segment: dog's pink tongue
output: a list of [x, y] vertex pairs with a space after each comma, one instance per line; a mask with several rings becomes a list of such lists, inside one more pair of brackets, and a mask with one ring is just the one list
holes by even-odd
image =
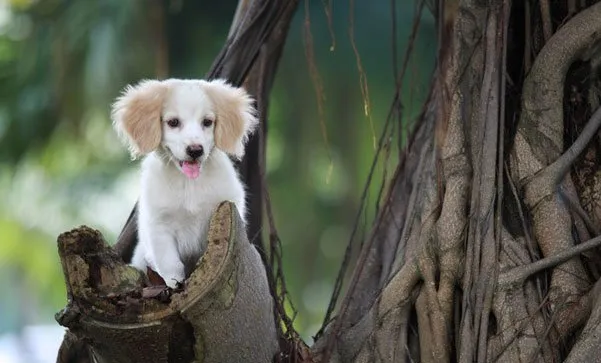
[[185, 175], [190, 179], [194, 179], [198, 177], [200, 172], [200, 163], [196, 162], [184, 161], [182, 164], [182, 170]]

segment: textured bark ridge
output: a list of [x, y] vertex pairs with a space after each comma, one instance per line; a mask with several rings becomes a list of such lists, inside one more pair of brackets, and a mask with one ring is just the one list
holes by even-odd
[[[438, 2], [439, 51], [432, 89], [381, 205], [370, 236], [361, 244], [357, 264], [336, 316], [328, 322], [312, 349], [322, 362], [429, 362], [600, 362], [601, 347], [599, 288], [590, 289], [600, 277], [599, 251], [601, 218], [584, 210], [598, 208], [599, 179], [573, 186], [585, 171], [576, 162], [586, 153], [597, 172], [601, 160], [599, 74], [601, 34], [601, 1], [582, 1], [567, 15], [561, 1], [449, 0]], [[539, 17], [554, 27], [543, 43], [533, 47]], [[537, 12], [539, 7], [553, 5], [553, 22]], [[565, 93], [577, 83], [584, 101]], [[586, 82], [575, 81], [575, 69], [586, 74]]]
[[57, 321], [69, 329], [57, 361], [86, 361], [74, 358], [76, 349], [65, 349], [80, 344], [79, 353], [91, 361], [92, 356], [99, 362], [131, 363], [144, 362], [270, 362], [279, 350], [273, 311], [273, 303], [260, 257], [253, 246], [249, 243], [238, 213], [232, 203], [222, 203], [211, 219], [207, 249], [189, 278], [184, 289], [169, 296], [166, 292], [153, 298], [142, 298], [144, 275], [123, 263], [99, 232], [84, 226], [58, 236], [58, 248], [67, 286], [68, 304], [57, 316]]

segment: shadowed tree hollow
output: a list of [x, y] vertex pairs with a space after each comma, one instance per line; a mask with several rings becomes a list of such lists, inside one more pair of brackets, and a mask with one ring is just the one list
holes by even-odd
[[[601, 123], [599, 69], [601, 62], [601, 2], [582, 0], [537, 0], [511, 1], [442, 0], [435, 2], [416, 1], [415, 30], [426, 10], [434, 13], [439, 31], [437, 60], [428, 98], [406, 138], [395, 125], [403, 108], [400, 95], [411, 45], [391, 76], [397, 86], [373, 164], [377, 164], [391, 145], [402, 144], [396, 169], [387, 180], [370, 233], [360, 244], [350, 243], [322, 328], [310, 347], [300, 340], [283, 308], [286, 289], [279, 262], [280, 250], [264, 178], [268, 99], [290, 20], [297, 7], [297, 1], [240, 0], [227, 41], [207, 77], [225, 77], [235, 84], [244, 84], [256, 97], [262, 128], [251, 142], [240, 170], [252, 192], [250, 227], [253, 234], [265, 223], [269, 238], [256, 254], [231, 205], [225, 202], [213, 216], [207, 252], [194, 268], [184, 291], [171, 292], [155, 287], [143, 288], [139, 274], [125, 266], [135, 242], [135, 220], [130, 218], [115, 248], [110, 248], [96, 231], [83, 227], [59, 236], [59, 250], [68, 289], [69, 304], [57, 316], [58, 322], [69, 328], [59, 354], [58, 362], [552, 362], [595, 362], [601, 355], [601, 311], [596, 284], [601, 276], [601, 140], [598, 130]], [[260, 219], [264, 208], [269, 221]], [[340, 288], [346, 274], [345, 290]]]

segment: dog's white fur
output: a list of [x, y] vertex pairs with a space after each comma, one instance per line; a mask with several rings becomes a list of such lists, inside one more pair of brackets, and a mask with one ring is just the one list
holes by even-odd
[[[113, 106], [112, 115], [113, 125], [128, 145], [133, 157], [146, 155], [142, 163], [141, 188], [138, 213], [138, 241], [131, 263], [135, 267], [145, 272], [147, 266], [157, 272], [171, 288], [185, 279], [184, 262], [189, 257], [198, 258], [206, 246], [206, 237], [211, 216], [221, 201], [233, 201], [245, 222], [245, 190], [228, 155], [240, 159], [244, 154], [244, 145], [257, 123], [251, 97], [242, 89], [233, 87], [222, 80], [211, 81], [170, 79], [164, 81], [148, 80], [126, 88]], [[195, 179], [188, 178], [183, 171], [182, 162], [191, 160], [185, 149], [191, 145], [201, 145], [205, 152], [200, 158], [200, 175]], [[179, 119], [179, 127], [172, 127], [167, 123], [175, 118]], [[208, 128], [203, 120], [214, 121]]]

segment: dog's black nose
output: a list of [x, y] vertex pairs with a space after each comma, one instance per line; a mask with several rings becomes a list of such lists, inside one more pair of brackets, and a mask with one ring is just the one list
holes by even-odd
[[202, 145], [194, 144], [196, 145], [190, 145], [186, 148], [186, 152], [191, 158], [196, 159], [202, 156], [204, 152]]

